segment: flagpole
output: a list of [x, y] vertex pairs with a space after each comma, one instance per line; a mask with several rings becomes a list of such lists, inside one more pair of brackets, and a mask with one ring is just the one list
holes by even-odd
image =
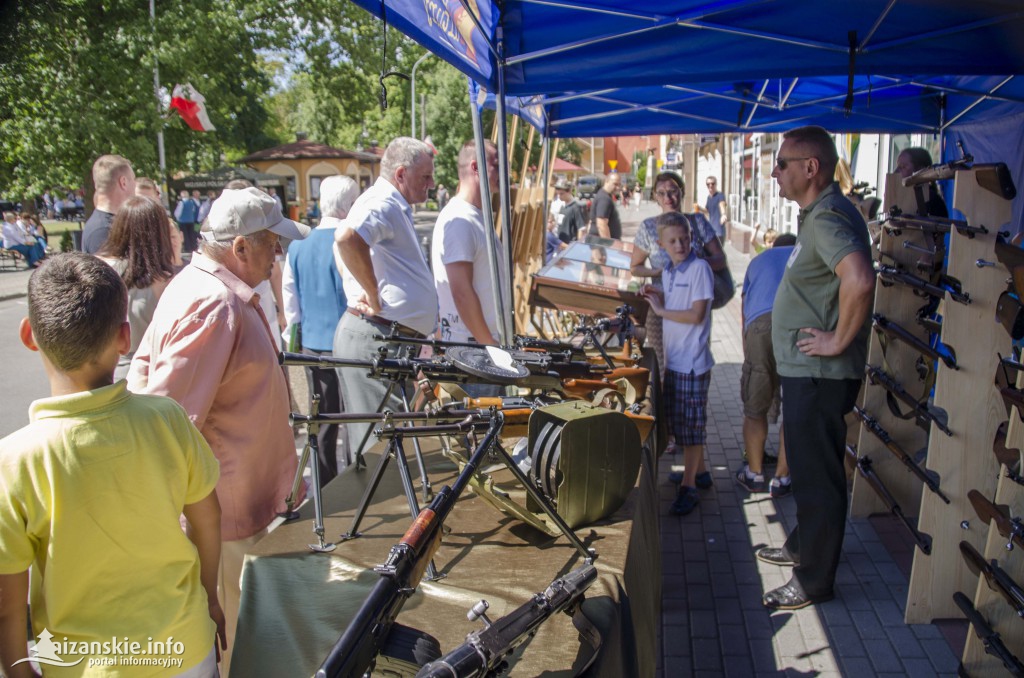
[[158, 59], [155, 47], [156, 32], [155, 21], [155, 0], [149, 0], [149, 7], [153, 38], [153, 56], [154, 68], [153, 72], [154, 82], [154, 95], [157, 103], [159, 124], [157, 132], [157, 144], [161, 193], [164, 206], [169, 207], [169, 201], [166, 168], [166, 160], [163, 130], [163, 118], [160, 109], [161, 102], [160, 95], [160, 84], [158, 64]]

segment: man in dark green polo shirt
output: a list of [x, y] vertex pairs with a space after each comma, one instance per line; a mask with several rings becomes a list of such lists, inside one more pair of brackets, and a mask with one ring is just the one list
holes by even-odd
[[784, 428], [798, 522], [782, 548], [761, 548], [756, 555], [762, 561], [794, 568], [789, 583], [764, 595], [763, 604], [773, 609], [796, 609], [831, 599], [843, 538], [847, 506], [847, 486], [843, 457], [847, 428], [843, 418], [853, 407], [864, 373], [875, 278], [870, 255], [869, 235], [864, 220], [833, 179], [838, 158], [833, 140], [823, 128], [807, 126], [785, 133], [772, 176], [777, 180], [781, 196], [800, 205], [798, 239], [777, 294], [773, 312], [772, 340], [783, 393]]

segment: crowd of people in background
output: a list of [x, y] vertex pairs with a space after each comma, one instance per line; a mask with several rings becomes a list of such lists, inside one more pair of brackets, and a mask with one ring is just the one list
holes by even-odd
[[[321, 182], [315, 230], [284, 216], [281, 196], [235, 180], [218, 193], [182, 192], [171, 215], [161, 203], [160, 187], [119, 155], [103, 155], [94, 163], [95, 207], [84, 227], [81, 253], [54, 256], [45, 264], [46, 233], [36, 215], [4, 212], [3, 240], [35, 267], [21, 339], [46, 364], [53, 397], [32, 404], [32, 424], [3, 441], [0, 539], [10, 551], [0, 571], [0, 658], [9, 676], [28, 675], [17, 640], [24, 631], [29, 568], [33, 567], [33, 627], [80, 640], [122, 635], [121, 616], [149, 632], [191, 639], [184, 676], [227, 674], [237, 618], [243, 555], [263, 537], [290, 491], [297, 464], [286, 373], [276, 365], [280, 349], [370, 361], [383, 349], [399, 357], [410, 348], [383, 335], [498, 345], [500, 321], [494, 288], [509, 275], [487, 232], [481, 197], [484, 177], [492, 193], [498, 189], [498, 153], [493, 144], [465, 143], [457, 158], [459, 185], [450, 197], [441, 189], [429, 257], [424, 256], [411, 213], [434, 186], [434, 150], [424, 142], [402, 136], [390, 142], [381, 160], [379, 179], [364, 192], [347, 176]], [[843, 420], [862, 380], [873, 278], [865, 221], [834, 180], [838, 158], [832, 140], [821, 128], [805, 127], [786, 133], [773, 172], [782, 196], [800, 204], [800, 230], [753, 260], [742, 288], [744, 361], [742, 389], [746, 459], [734, 479], [748, 491], [795, 497], [798, 524], [784, 546], [759, 549], [758, 559], [794, 570], [789, 583], [763, 596], [769, 608], [794, 609], [831, 598], [846, 509]], [[723, 245], [730, 214], [714, 177], [707, 178], [705, 208], [685, 212], [685, 186], [677, 173], [662, 172], [651, 183], [660, 214], [641, 223], [632, 245], [631, 274], [648, 281], [642, 292], [650, 304], [645, 337], [664, 373], [663, 399], [675, 447], [683, 454], [672, 513], [683, 516], [699, 507], [701, 491], [714, 485], [705, 458], [712, 316], [735, 292]], [[545, 232], [548, 258], [587, 237], [622, 238], [620, 210], [629, 207], [618, 173], [606, 175], [588, 210], [565, 181], [556, 181]], [[310, 392], [320, 397], [321, 411], [401, 411], [405, 394], [355, 368], [310, 370]], [[321, 427], [317, 462], [321, 484], [341, 473], [370, 424]], [[775, 477], [766, 483], [764, 440], [781, 407], [785, 435]], [[63, 214], [71, 197], [45, 193], [42, 199], [46, 215]], [[474, 396], [497, 395], [501, 387], [474, 384], [465, 390]], [[148, 606], [99, 605], [84, 601], [144, 600]], [[58, 589], [89, 592], [82, 598], [52, 597]], [[60, 502], [78, 502], [83, 511], [54, 512]], [[908, 150], [905, 165], [931, 163]], [[605, 248], [594, 246], [594, 264], [604, 264]], [[492, 277], [490, 261], [499, 262], [499, 282]]]

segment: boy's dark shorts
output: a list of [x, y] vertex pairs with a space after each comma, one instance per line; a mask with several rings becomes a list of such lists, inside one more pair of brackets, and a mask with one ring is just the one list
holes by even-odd
[[780, 409], [780, 384], [773, 349], [771, 331], [771, 313], [766, 313], [756, 318], [744, 328], [743, 341], [744, 359], [741, 378], [741, 395], [744, 415], [753, 418], [767, 417], [771, 423], [777, 422]]

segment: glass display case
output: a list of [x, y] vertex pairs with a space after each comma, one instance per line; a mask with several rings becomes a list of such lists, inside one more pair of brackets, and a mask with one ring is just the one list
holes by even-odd
[[573, 242], [533, 276], [529, 300], [532, 305], [599, 316], [613, 316], [620, 305], [627, 304], [633, 308], [635, 321], [642, 324], [649, 309], [648, 302], [639, 294], [644, 280], [631, 276], [630, 267], [633, 245], [617, 240], [590, 237], [586, 242]]

